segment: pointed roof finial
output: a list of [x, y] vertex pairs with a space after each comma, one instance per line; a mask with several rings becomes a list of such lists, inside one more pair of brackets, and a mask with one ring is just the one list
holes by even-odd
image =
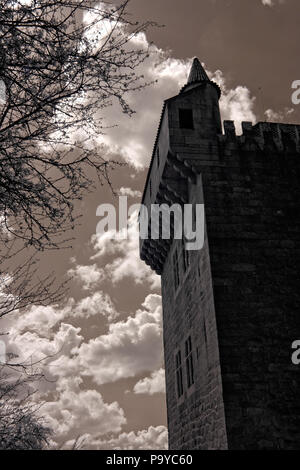
[[191, 68], [187, 83], [181, 90], [180, 93], [182, 93], [198, 86], [199, 85], [208, 83], [214, 86], [217, 90], [220, 99], [221, 94], [221, 90], [219, 86], [214, 82], [210, 80], [205, 70], [201, 64], [201, 63], [197, 57], [195, 57]]
[[187, 84], [190, 84], [195, 82], [199, 82], [203, 81], [208, 82], [210, 81], [205, 71], [198, 58], [196, 57], [195, 56], [190, 72]]

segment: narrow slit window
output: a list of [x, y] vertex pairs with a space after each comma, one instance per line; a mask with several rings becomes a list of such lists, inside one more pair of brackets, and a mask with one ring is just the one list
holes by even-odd
[[183, 381], [182, 366], [181, 355], [181, 351], [177, 351], [179, 352], [176, 355], [176, 377], [177, 395], [179, 399], [183, 394]]
[[157, 157], [157, 167], [161, 166], [160, 165], [160, 156], [159, 147], [157, 147], [157, 153], [156, 151]]
[[190, 388], [194, 383], [194, 369], [193, 360], [192, 343], [191, 336], [189, 336], [185, 343], [185, 360], [186, 364], [187, 384], [188, 388]]
[[194, 126], [193, 113], [192, 109], [179, 109], [179, 122], [180, 128], [185, 129], [194, 129]]

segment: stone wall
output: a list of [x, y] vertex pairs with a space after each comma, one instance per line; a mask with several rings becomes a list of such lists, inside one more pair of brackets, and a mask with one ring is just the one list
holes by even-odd
[[[227, 445], [226, 436], [217, 335], [207, 243], [201, 253], [194, 253], [188, 270], [184, 273], [182, 258], [179, 257], [181, 284], [175, 293], [173, 265], [172, 260], [174, 249], [181, 250], [181, 241], [175, 240], [166, 262], [162, 278], [164, 342], [168, 416], [169, 440], [170, 449], [226, 449]], [[195, 383], [189, 389], [187, 385], [187, 373], [184, 355], [185, 342], [190, 335], [192, 340]], [[175, 363], [175, 354], [181, 349], [183, 368], [183, 383], [184, 395], [178, 399], [176, 388]]]
[[[174, 240], [163, 268], [162, 283], [164, 342], [169, 437], [170, 449], [227, 449], [227, 444], [218, 341], [207, 236], [202, 252], [190, 251], [190, 266], [184, 273], [182, 257], [179, 257], [180, 283], [179, 288], [175, 292], [173, 257], [175, 248], [182, 255], [182, 240]], [[180, 95], [168, 103], [170, 150], [183, 157], [198, 158], [204, 136], [215, 136], [220, 130], [217, 92], [214, 87], [206, 86]], [[187, 373], [184, 361], [184, 351], [185, 341], [190, 336], [192, 337], [195, 384], [189, 389], [186, 380]], [[184, 396], [179, 399], [176, 391], [175, 356], [179, 348], [182, 352], [183, 362]], [[203, 203], [202, 180], [199, 176], [196, 184], [186, 181], [189, 203]], [[180, 108], [193, 108], [194, 129], [180, 129], [178, 112]], [[178, 177], [178, 189], [182, 183]]]
[[[191, 265], [185, 274], [180, 258], [180, 285], [175, 293], [173, 253], [176, 248], [181, 253], [181, 241], [176, 240], [166, 245], [169, 252], [163, 259], [162, 280], [164, 337], [169, 436], [170, 449], [300, 449], [300, 368], [291, 363], [291, 344], [300, 335], [300, 287], [299, 276], [300, 254], [300, 126], [264, 123], [257, 124], [243, 123], [243, 135], [236, 136], [233, 122], [224, 122], [224, 135], [220, 133], [217, 91], [208, 84], [181, 94], [167, 102], [170, 152], [196, 174], [198, 184], [193, 184], [189, 179], [183, 180], [184, 170], [177, 176], [168, 169], [160, 168], [161, 182], [169, 181], [181, 192], [188, 193], [189, 202], [205, 202], [207, 238], [202, 252], [191, 252]], [[183, 368], [184, 394], [179, 400], [176, 394], [175, 367], [175, 353], [180, 349], [184, 360], [184, 344], [188, 336], [192, 337], [195, 375], [195, 384], [187, 388], [185, 364]], [[179, 129], [178, 111], [180, 107], [194, 109], [195, 129]], [[150, 243], [147, 263], [154, 247]], [[161, 198], [163, 191], [161, 184], [157, 182]]]
[[291, 344], [300, 334], [300, 286], [299, 277], [300, 255], [300, 158], [298, 134], [300, 127], [263, 123], [252, 127], [248, 124], [244, 124], [244, 135], [237, 138], [232, 134], [218, 138], [218, 164], [201, 167], [203, 182], [218, 332], [228, 441], [229, 448], [240, 449], [296, 449], [300, 447], [300, 369], [291, 363]]

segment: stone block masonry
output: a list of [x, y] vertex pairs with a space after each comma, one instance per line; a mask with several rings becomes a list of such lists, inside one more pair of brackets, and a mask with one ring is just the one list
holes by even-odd
[[[161, 275], [162, 287], [164, 342], [169, 439], [170, 449], [300, 449], [300, 368], [291, 363], [291, 345], [300, 333], [300, 126], [274, 123], [242, 124], [243, 134], [237, 137], [233, 121], [225, 121], [222, 129], [218, 102], [221, 91], [208, 78], [199, 61], [195, 59], [188, 82], [178, 95], [165, 102], [142, 202], [148, 207], [155, 202], [205, 204], [206, 224], [205, 244], [201, 251], [185, 252], [183, 240], [141, 240], [141, 258]], [[185, 124], [182, 120], [182, 115], [188, 118]]]

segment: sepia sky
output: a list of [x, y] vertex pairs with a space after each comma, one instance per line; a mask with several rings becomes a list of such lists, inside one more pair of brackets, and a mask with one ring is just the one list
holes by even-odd
[[[41, 410], [55, 430], [54, 441], [68, 448], [77, 436], [82, 436], [82, 447], [89, 449], [165, 449], [167, 441], [162, 341], [162, 324], [160, 294], [160, 280], [139, 258], [135, 216], [130, 218], [127, 240], [113, 240], [112, 233], [96, 236], [96, 209], [102, 203], [112, 203], [118, 208], [118, 198], [106, 187], [99, 187], [81, 202], [76, 209], [83, 215], [74, 233], [73, 249], [45, 255], [40, 261], [43, 271], [54, 270], [58, 281], [70, 276], [70, 291], [63, 304], [46, 307], [36, 306], [5, 321], [10, 334], [8, 348], [24, 358], [32, 355], [36, 359], [51, 355], [44, 367], [50, 381], [42, 384], [36, 400], [47, 402]], [[300, 123], [300, 105], [293, 105], [291, 83], [300, 78], [299, 57], [299, 26], [300, 6], [297, 0], [131, 0], [129, 10], [135, 19], [155, 21], [165, 27], [154, 27], [132, 42], [132, 47], [146, 47], [152, 42], [151, 55], [139, 69], [149, 81], [158, 80], [154, 85], [127, 98], [137, 113], [131, 118], [122, 114], [115, 104], [103, 115], [108, 126], [119, 124], [98, 137], [96, 145], [102, 145], [106, 158], [116, 158], [127, 163], [112, 174], [113, 188], [122, 195], [127, 195], [129, 205], [140, 202], [153, 144], [164, 99], [176, 95], [186, 82], [192, 59], [195, 55], [204, 63], [208, 73], [222, 88], [221, 109], [223, 119], [235, 119], [238, 132], [242, 120]]]

